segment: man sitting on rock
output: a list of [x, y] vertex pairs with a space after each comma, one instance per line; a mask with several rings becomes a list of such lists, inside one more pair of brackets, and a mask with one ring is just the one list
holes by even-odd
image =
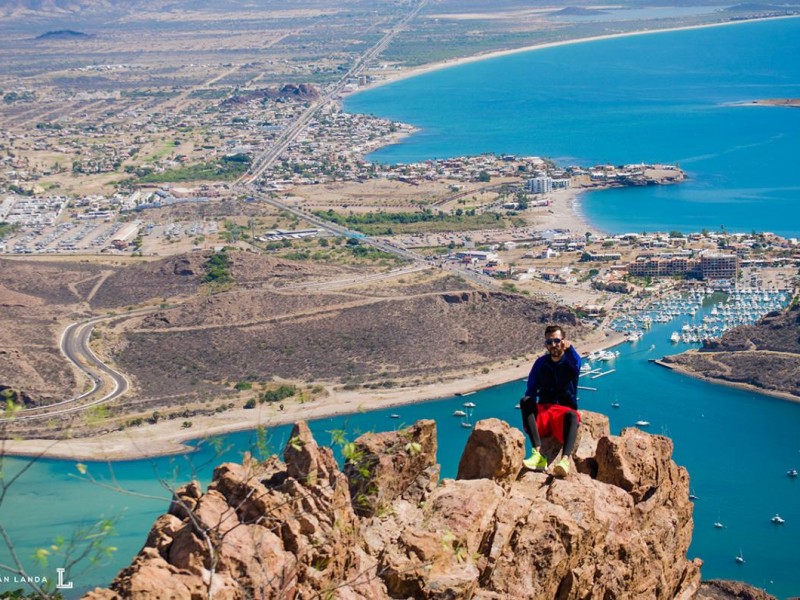
[[535, 360], [529, 375], [526, 393], [520, 403], [524, 429], [531, 441], [533, 447], [531, 457], [522, 461], [525, 467], [532, 470], [546, 469], [548, 465], [546, 457], [541, 453], [542, 437], [554, 436], [562, 445], [562, 457], [552, 470], [556, 477], [566, 477], [570, 468], [569, 457], [575, 445], [580, 417], [577, 411], [577, 389], [581, 363], [580, 356], [568, 340], [561, 325], [550, 325], [545, 328], [545, 346], [548, 352]]

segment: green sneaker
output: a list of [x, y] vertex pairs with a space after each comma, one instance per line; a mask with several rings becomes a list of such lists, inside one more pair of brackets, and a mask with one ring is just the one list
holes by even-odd
[[553, 474], [557, 477], [561, 478], [565, 478], [569, 474], [570, 468], [570, 462], [568, 457], [563, 457], [555, 466], [553, 470]]
[[542, 469], [546, 469], [548, 464], [545, 456], [541, 454], [537, 449], [533, 449], [530, 458], [523, 460], [523, 465], [528, 469], [533, 470]]

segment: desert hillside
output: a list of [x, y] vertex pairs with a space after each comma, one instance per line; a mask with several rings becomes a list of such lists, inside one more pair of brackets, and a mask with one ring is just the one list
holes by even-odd
[[726, 382], [751, 385], [770, 393], [788, 394], [800, 399], [800, 305], [795, 303], [788, 310], [769, 314], [752, 326], [743, 326], [730, 330], [718, 340], [708, 342], [699, 350], [665, 358], [663, 362], [701, 376]]

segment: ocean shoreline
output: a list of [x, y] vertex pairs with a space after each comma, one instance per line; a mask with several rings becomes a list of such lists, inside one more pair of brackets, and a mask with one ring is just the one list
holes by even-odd
[[[449, 381], [415, 388], [404, 388], [382, 392], [353, 392], [335, 391], [330, 397], [304, 404], [287, 406], [287, 410], [280, 412], [270, 407], [249, 410], [237, 409], [210, 417], [193, 417], [194, 426], [184, 430], [178, 420], [163, 422], [140, 429], [132, 429], [79, 439], [53, 440], [7, 440], [2, 442], [5, 455], [20, 456], [36, 456], [74, 460], [125, 460], [184, 453], [191, 450], [184, 442], [209, 436], [287, 424], [300, 420], [309, 420], [428, 401], [504, 384], [526, 375], [530, 364], [513, 366], [507, 364], [496, 366], [489, 374], [467, 373], [461, 378], [451, 373]], [[780, 16], [651, 30], [644, 30], [539, 44], [516, 49], [498, 51], [446, 61], [395, 73], [389, 78], [369, 85], [358, 92], [429, 72], [502, 56], [572, 44], [663, 32], [690, 30], [797, 17]], [[569, 222], [570, 227], [601, 231], [589, 221], [582, 209], [582, 195], [593, 189], [571, 189], [567, 195], [566, 202], [556, 205], [562, 209], [544, 217], [545, 224]], [[580, 350], [587, 352], [617, 345], [623, 339], [612, 336], [592, 344], [581, 345]], [[399, 138], [391, 143], [403, 143]]]
[[[434, 72], [486, 60], [528, 52], [583, 43], [643, 35], [695, 30], [750, 23], [798, 18], [800, 15], [783, 15], [785, 16], [761, 17], [696, 25], [679, 26], [660, 29], [649, 29], [572, 39], [531, 45], [513, 49], [492, 51], [480, 54], [441, 61], [410, 68], [401, 68], [386, 74], [385, 79], [374, 81], [359, 89], [349, 93], [338, 100], [341, 107], [347, 99], [367, 91], [404, 80]], [[584, 194], [601, 191], [609, 187], [591, 189], [587, 188], [581, 189], [579, 193], [570, 195], [569, 201], [575, 226], [606, 235], [611, 233], [589, 218], [584, 208]], [[408, 124], [413, 130], [380, 146], [381, 147], [402, 144], [406, 138], [418, 132], [420, 128], [413, 124]]]
[[375, 81], [347, 95], [349, 97], [380, 87], [410, 78], [449, 68], [486, 60], [528, 52], [576, 44], [643, 35], [693, 30], [786, 19], [800, 18], [800, 15], [780, 15], [782, 16], [760, 17], [696, 25], [691, 25], [654, 29], [633, 30], [628, 32], [586, 37], [531, 45], [513, 49], [490, 51], [485, 53], [441, 61], [421, 66], [402, 69], [389, 73], [386, 79]]
[[[260, 404], [254, 409], [237, 409], [209, 416], [192, 417], [193, 427], [184, 429], [180, 420], [164, 421], [151, 425], [82, 438], [53, 439], [11, 440], [0, 441], [5, 456], [101, 462], [134, 460], [189, 453], [195, 450], [185, 442], [226, 434], [301, 422], [432, 401], [469, 393], [509, 383], [527, 376], [534, 359], [505, 361], [494, 365], [488, 373], [476, 372], [448, 373], [446, 381], [417, 387], [386, 390], [334, 391], [327, 397], [300, 404], [285, 403], [283, 412], [271, 405]], [[575, 343], [584, 354], [618, 345], [625, 340], [621, 334], [595, 331], [590, 337]]]
[[749, 384], [730, 381], [723, 379], [710, 377], [684, 367], [684, 366], [672, 363], [666, 363], [661, 360], [656, 360], [655, 363], [662, 367], [684, 376], [716, 385], [721, 385], [743, 391], [755, 393], [793, 402], [800, 403], [800, 397], [788, 393], [770, 390]]

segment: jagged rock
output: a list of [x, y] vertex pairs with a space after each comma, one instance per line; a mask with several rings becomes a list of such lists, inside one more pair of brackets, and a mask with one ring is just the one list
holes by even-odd
[[[142, 551], [106, 590], [95, 590], [89, 599], [129, 598], [204, 597], [212, 587], [216, 598], [305, 598], [325, 596], [358, 599], [419, 598], [539, 599], [632, 598], [692, 600], [700, 587], [700, 562], [685, 559], [693, 529], [686, 471], [673, 463], [669, 440], [630, 428], [610, 437], [606, 419], [583, 412], [582, 439], [575, 454], [576, 464], [595, 464], [597, 477], [576, 471], [562, 481], [544, 473], [519, 471], [521, 432], [493, 418], [476, 424], [462, 459], [460, 474], [471, 478], [437, 480], [435, 423], [424, 420], [402, 431], [362, 436], [348, 447], [347, 477], [339, 471], [328, 450], [318, 447], [304, 423], [298, 423], [284, 454], [285, 464], [275, 457], [259, 464], [247, 457], [244, 465], [227, 463], [217, 468], [205, 495], [194, 483], [177, 490], [171, 513], [158, 518]], [[351, 489], [364, 494], [371, 507], [352, 502]]]
[[475, 426], [473, 432], [470, 436], [459, 464], [457, 479], [491, 479], [497, 481], [509, 480], [518, 476], [525, 449], [525, 437], [518, 429], [512, 427], [507, 423], [495, 418], [479, 421]]
[[671, 439], [662, 436], [648, 434], [636, 428], [625, 428], [620, 436], [604, 436], [598, 440], [596, 458], [598, 465], [597, 479], [621, 488], [630, 493], [637, 503], [649, 499], [667, 479], [685, 479], [688, 500], [688, 476], [684, 469], [682, 474], [673, 473], [680, 468], [669, 469], [673, 447]]
[[[344, 471], [350, 482], [350, 491], [355, 504], [356, 512], [361, 516], [371, 516], [383, 510], [399, 497], [415, 482], [419, 485], [418, 478], [436, 464], [437, 441], [436, 436], [436, 423], [432, 420], [421, 420], [411, 427], [400, 431], [363, 435], [355, 442], [345, 464]], [[438, 468], [434, 473], [438, 480]], [[429, 480], [431, 485], [435, 484], [435, 480]], [[427, 483], [422, 483], [421, 487], [426, 487]]]
[[338, 469], [331, 449], [326, 447], [320, 448], [316, 443], [306, 422], [300, 422], [294, 426], [290, 439], [284, 451], [284, 455], [289, 476], [304, 482], [308, 480], [313, 483], [318, 479], [323, 479], [332, 485], [338, 473]]
[[610, 436], [609, 418], [605, 415], [581, 410], [581, 419], [573, 457], [577, 470], [592, 477], [596, 477], [598, 469], [596, 458], [597, 444], [599, 439]]

